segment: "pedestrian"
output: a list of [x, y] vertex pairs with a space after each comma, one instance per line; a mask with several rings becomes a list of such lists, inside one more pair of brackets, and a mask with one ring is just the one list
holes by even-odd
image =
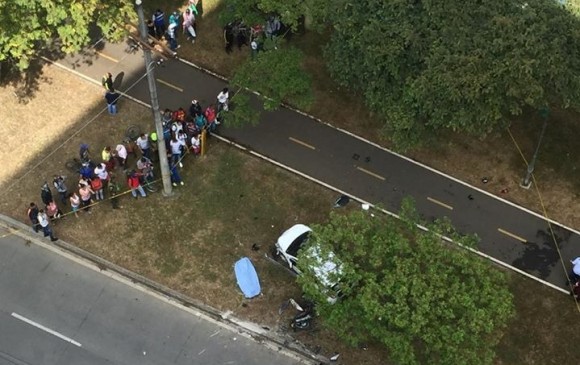
[[174, 12], [170, 14], [169, 19], [169, 25], [170, 27], [173, 23], [176, 27], [179, 25], [179, 13], [176, 11], [174, 11]]
[[172, 184], [175, 188], [179, 183], [182, 187], [184, 184], [178, 171], [177, 164], [171, 164], [170, 176]]
[[198, 114], [195, 118], [195, 124], [197, 128], [201, 131], [202, 130], [206, 127], [207, 123], [205, 115], [202, 113], [203, 114]]
[[111, 148], [110, 146], [105, 146], [102, 151], [101, 155], [103, 163], [105, 163], [106, 167], [108, 171], [112, 171], [114, 169], [115, 165], [115, 161], [112, 155]]
[[41, 210], [40, 208], [37, 218], [39, 223], [42, 228], [44, 236], [45, 237], [50, 237], [50, 240], [54, 242], [58, 240], [59, 239], [54, 236], [52, 229], [50, 225], [49, 219], [47, 215], [42, 208]]
[[52, 202], [51, 202], [45, 207], [45, 211], [47, 215], [51, 220], [55, 220], [61, 218], [62, 216], [62, 212], [58, 207], [54, 201]]
[[110, 178], [110, 175], [107, 169], [107, 167], [105, 163], [100, 163], [102, 164], [97, 165], [94, 170], [95, 175], [100, 179], [102, 183], [102, 187], [103, 191], [107, 189], [107, 185]]
[[117, 159], [117, 161], [122, 168], [125, 169], [128, 153], [126, 147], [122, 144], [118, 144], [115, 149], [115, 156]]
[[97, 201], [102, 200], [104, 200], [103, 185], [103, 183], [101, 179], [97, 176], [95, 176], [90, 182], [91, 188], [94, 192]]
[[117, 114], [117, 102], [120, 96], [117, 92], [107, 90], [105, 94], [105, 98], [107, 105], [108, 111], [110, 115], [114, 115]]
[[199, 155], [201, 151], [201, 141], [199, 133], [198, 135], [193, 135], [191, 138], [191, 149], [194, 154], [195, 155]]
[[53, 180], [53, 184], [60, 196], [62, 204], [66, 206], [66, 202], [68, 194], [67, 187], [65, 183], [66, 176], [60, 175], [55, 175]]
[[114, 209], [119, 209], [118, 200], [118, 195], [120, 192], [120, 187], [114, 175], [111, 175], [110, 181], [108, 187], [108, 189], [110, 193], [111, 198], [110, 198], [113, 210]]
[[47, 205], [54, 200], [53, 199], [52, 193], [48, 184], [46, 183], [48, 182], [44, 182], [44, 183], [41, 187], [41, 199], [44, 204], [45, 205]]
[[83, 208], [83, 212], [84, 211], [90, 214], [92, 213], [90, 207], [90, 205], [92, 201], [92, 194], [96, 194], [94, 192], [88, 184], [86, 185], [79, 184], [79, 193], [81, 200], [81, 204]]
[[94, 169], [92, 169], [89, 162], [83, 162], [79, 171], [80, 175], [80, 178], [84, 180], [90, 180], [93, 176]]
[[78, 217], [78, 211], [80, 207], [81, 203], [81, 201], [79, 196], [76, 192], [72, 192], [74, 193], [69, 194], [69, 200], [71, 208], [71, 210], [74, 214], [77, 219]]
[[141, 157], [137, 162], [137, 169], [138, 175], [142, 176], [142, 182], [145, 187], [149, 192], [154, 192], [155, 190], [151, 185], [154, 179], [153, 170], [154, 167], [150, 159], [146, 157]]
[[112, 80], [112, 74], [109, 72], [107, 72], [102, 78], [102, 84], [105, 90], [106, 91], [115, 93], [113, 78]]
[[214, 104], [210, 104], [206, 109], [204, 113], [207, 123], [207, 127], [210, 132], [214, 132], [217, 127], [220, 123], [217, 119], [216, 116], [216, 110]]
[[128, 177], [127, 182], [127, 183], [131, 190], [132, 196], [136, 199], [138, 198], [137, 191], [144, 199], [146, 196], [146, 194], [140, 182], [140, 181], [139, 177], [135, 171], [131, 171], [131, 172]]
[[38, 216], [39, 210], [37, 206], [34, 202], [31, 202], [27, 211], [27, 214], [31, 222], [33, 230], [37, 233], [38, 233], [39, 229], [40, 229], [38, 220]]
[[160, 40], [164, 34], [166, 30], [165, 21], [165, 16], [162, 10], [161, 9], [157, 9], [153, 15], [152, 18], [155, 27], [156, 37]]
[[191, 118], [195, 118], [198, 115], [202, 113], [202, 108], [198, 100], [194, 99], [193, 99], [189, 108], [189, 115]]
[[176, 136], [173, 136], [170, 142], [171, 154], [171, 164], [179, 164], [180, 167], [184, 167], [180, 160], [181, 158], [182, 149], [183, 145], [181, 141], [178, 140]]
[[169, 25], [166, 35], [167, 36], [167, 40], [169, 43], [169, 47], [171, 51], [176, 52], [177, 49], [181, 46], [177, 44], [176, 33], [176, 27], [177, 27], [175, 23], [173, 23]]
[[217, 96], [217, 102], [218, 108], [217, 106], [218, 113], [222, 111], [228, 111], [229, 91], [227, 87], [226, 86]]
[[571, 264], [572, 264], [572, 268], [569, 274], [569, 278], [571, 283], [574, 284], [580, 281], [580, 257], [576, 257], [574, 260], [570, 260]]
[[81, 143], [79, 149], [79, 157], [81, 162], [90, 162], [90, 152], [89, 145], [85, 143]]
[[136, 141], [135, 141], [141, 153], [141, 155], [149, 159], [151, 158], [151, 145], [148, 134], [143, 133], [142, 132]]
[[196, 38], [196, 34], [194, 26], [195, 22], [195, 16], [188, 7], [183, 14], [183, 32], [187, 34], [187, 39], [192, 41], [192, 44], [195, 43]]

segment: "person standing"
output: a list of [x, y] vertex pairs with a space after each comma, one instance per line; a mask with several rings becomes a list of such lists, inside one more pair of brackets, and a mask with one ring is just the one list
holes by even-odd
[[218, 109], [218, 113], [223, 110], [224, 111], [228, 111], [229, 92], [229, 88], [224, 88], [217, 96]]
[[42, 185], [41, 190], [41, 199], [44, 204], [45, 205], [47, 205], [54, 200], [53, 199], [52, 193], [48, 184], [46, 182]]
[[102, 200], [104, 200], [103, 185], [103, 181], [97, 176], [95, 176], [90, 182], [91, 187], [95, 194], [95, 196], [97, 201]]
[[182, 149], [183, 145], [181, 141], [178, 140], [176, 135], [174, 135], [171, 140], [170, 142], [171, 154], [171, 164], [174, 165], [179, 164], [180, 167], [184, 167], [180, 160], [181, 158]]
[[148, 159], [152, 158], [151, 157], [151, 146], [148, 135], [144, 133], [141, 133], [139, 137], [137, 138], [136, 143], [141, 152], [142, 156], [146, 157]]
[[27, 214], [32, 224], [32, 227], [35, 232], [38, 233], [40, 228], [39, 226], [38, 217], [39, 210], [37, 206], [34, 202], [31, 202], [27, 211]]
[[73, 194], [69, 194], [69, 198], [71, 209], [71, 210], [78, 219], [78, 211], [80, 207], [81, 203], [81, 201], [79, 195], [75, 192], [71, 193]]
[[114, 87], [113, 79], [112, 78], [112, 74], [109, 72], [102, 77], [102, 84], [105, 90], [106, 91], [114, 93], [115, 92]]
[[175, 23], [171, 23], [168, 28], [167, 33], [167, 39], [169, 43], [169, 48], [174, 52], [181, 47], [177, 44], [176, 35], [176, 30], [177, 26]]
[[52, 229], [50, 225], [49, 219], [47, 215], [42, 208], [41, 210], [40, 208], [38, 215], [38, 221], [43, 231], [44, 237], [50, 237], [50, 240], [54, 242], [58, 240], [59, 239], [54, 236]]
[[84, 211], [89, 213], [90, 214], [92, 213], [90, 209], [90, 205], [92, 201], [92, 194], [94, 194], [94, 192], [88, 184], [86, 185], [79, 185], [79, 194], [81, 199], [81, 203]]
[[195, 16], [188, 7], [183, 14], [183, 30], [188, 36], [188, 40], [191, 39], [193, 45], [193, 43], [195, 43], [196, 38], [196, 34], [194, 26], [195, 22]]
[[113, 115], [117, 114], [117, 102], [120, 96], [117, 92], [107, 90], [105, 94], [105, 99], [106, 101], [109, 114]]
[[55, 175], [53, 180], [53, 184], [60, 196], [62, 204], [66, 206], [66, 201], [68, 194], [67, 187], [65, 183], [65, 178], [67, 177], [60, 175]]
[[136, 199], [138, 198], [137, 193], [138, 191], [142, 198], [146, 198], [146, 194], [140, 182], [140, 181], [139, 177], [135, 171], [132, 171], [128, 177], [127, 182], [127, 183], [131, 190], [132, 196]]
[[158, 39], [161, 39], [163, 35], [164, 35], [166, 30], [165, 21], [165, 16], [162, 10], [161, 9], [157, 9], [153, 15], [152, 18], [155, 28], [156, 35]]
[[116, 153], [115, 155], [120, 166], [124, 169], [125, 169], [127, 157], [128, 157], [128, 153], [126, 147], [122, 144], [118, 144], [115, 149]]

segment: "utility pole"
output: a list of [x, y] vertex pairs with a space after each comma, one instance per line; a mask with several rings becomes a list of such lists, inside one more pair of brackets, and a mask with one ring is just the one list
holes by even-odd
[[540, 110], [540, 114], [544, 120], [543, 125], [538, 142], [531, 161], [527, 167], [526, 174], [520, 185], [522, 188], [529, 189], [533, 181], [531, 180], [537, 158], [542, 141], [547, 127], [550, 110], [546, 107]]
[[[158, 140], [158, 148], [160, 167], [163, 185], [163, 195], [167, 197], [172, 195], [172, 188], [169, 168], [166, 148], [160, 112], [155, 81], [154, 70], [152, 59], [151, 52], [146, 46], [142, 47], [144, 55], [146, 72], [150, 94], [151, 103]], [[146, 25], [144, 19], [144, 14], [142, 4], [142, 0], [136, 0], [135, 3], [139, 21], [139, 27], [140, 37], [143, 44], [148, 44], [148, 34]]]

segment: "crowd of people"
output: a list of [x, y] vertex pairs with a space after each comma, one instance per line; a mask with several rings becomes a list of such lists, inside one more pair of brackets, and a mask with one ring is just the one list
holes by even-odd
[[170, 14], [167, 23], [165, 14], [161, 9], [157, 9], [152, 16], [146, 23], [149, 36], [158, 40], [165, 38], [171, 50], [175, 52], [180, 46], [177, 42], [179, 35], [178, 29], [181, 27], [183, 33], [188, 41], [195, 43], [197, 36], [197, 21], [196, 17], [199, 15], [198, 6], [198, 0], [189, 0], [188, 5], [182, 13], [175, 11]]
[[[74, 214], [78, 219], [80, 211], [91, 215], [91, 206], [105, 200], [110, 200], [113, 209], [119, 209], [119, 195], [130, 192], [134, 199], [147, 197], [147, 192], [155, 192], [154, 160], [157, 153], [159, 139], [156, 132], [140, 133], [136, 139], [128, 138], [114, 147], [105, 145], [100, 154], [100, 162], [96, 163], [87, 144], [82, 142], [79, 152], [78, 180], [74, 179], [76, 186], [73, 191], [69, 190], [67, 177], [63, 175], [55, 175], [52, 184], [58, 195], [58, 200], [54, 198], [51, 188], [46, 181], [41, 187], [41, 198], [44, 208], [40, 208], [33, 202], [29, 204], [27, 214], [35, 232], [43, 231], [45, 237], [49, 237], [53, 241], [57, 240], [52, 229], [51, 223], [65, 216], [62, 210], [67, 204], [70, 208], [69, 214]], [[229, 89], [224, 87], [216, 97], [216, 102], [204, 107], [194, 98], [186, 112], [181, 106], [176, 110], [165, 109], [162, 116], [163, 138], [166, 148], [171, 180], [173, 187], [185, 185], [179, 172], [183, 165], [182, 160], [186, 154], [200, 155], [202, 148], [202, 133], [212, 134], [221, 123], [221, 116], [229, 107]], [[127, 188], [123, 191], [117, 177], [121, 174], [126, 177]], [[128, 161], [130, 155], [134, 155], [137, 163], [131, 168]], [[111, 85], [104, 81], [104, 86], [107, 92], [113, 90]]]

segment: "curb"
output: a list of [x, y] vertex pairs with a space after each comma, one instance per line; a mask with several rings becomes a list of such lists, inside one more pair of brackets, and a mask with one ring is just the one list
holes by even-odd
[[222, 312], [197, 300], [187, 296], [134, 272], [113, 263], [60, 239], [53, 243], [43, 242], [28, 225], [0, 213], [0, 225], [6, 228], [14, 234], [30, 242], [59, 254], [66, 254], [67, 258], [71, 259], [70, 254], [80, 263], [96, 271], [110, 273], [106, 276], [118, 276], [139, 287], [146, 292], [165, 298], [167, 302], [189, 311], [193, 309], [196, 315], [227, 327], [231, 330], [245, 335], [257, 342], [265, 345], [275, 351], [282, 352], [286, 355], [293, 357], [306, 364], [328, 364], [329, 360], [323, 356], [313, 353], [290, 336], [285, 336], [278, 334], [267, 328], [254, 323], [248, 322], [232, 316], [230, 311]]

